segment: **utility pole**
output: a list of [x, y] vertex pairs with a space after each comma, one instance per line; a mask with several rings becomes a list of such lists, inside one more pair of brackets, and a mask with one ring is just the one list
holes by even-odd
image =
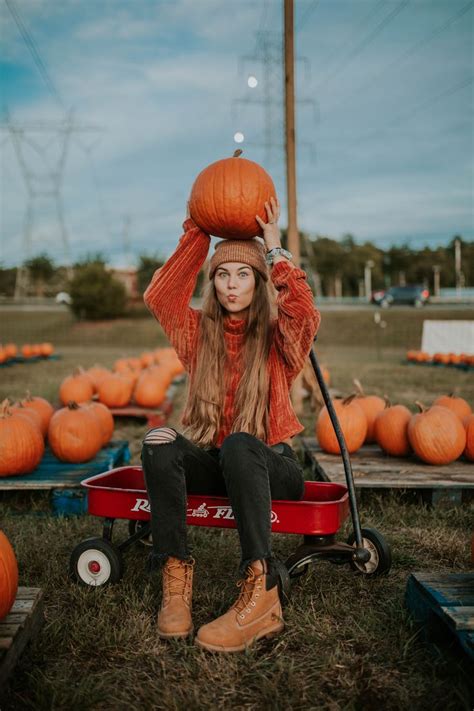
[[435, 298], [440, 296], [440, 265], [433, 265], [433, 290]]
[[293, 255], [293, 261], [298, 267], [300, 264], [300, 250], [297, 220], [296, 162], [295, 100], [294, 77], [294, 0], [284, 0], [284, 46], [285, 68], [285, 126], [287, 193], [288, 219], [288, 247]]
[[455, 238], [454, 242], [455, 258], [455, 276], [456, 296], [459, 297], [461, 296], [462, 279], [461, 260], [461, 241], [459, 238]]

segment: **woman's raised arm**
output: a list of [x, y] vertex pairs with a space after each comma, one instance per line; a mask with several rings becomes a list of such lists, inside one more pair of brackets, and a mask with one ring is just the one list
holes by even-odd
[[191, 218], [187, 218], [183, 224], [184, 232], [175, 251], [162, 267], [157, 270], [144, 294], [144, 302], [162, 327], [184, 366], [188, 368], [196, 340], [200, 312], [189, 306], [196, 284], [198, 275], [208, 253], [211, 238], [197, 226]]

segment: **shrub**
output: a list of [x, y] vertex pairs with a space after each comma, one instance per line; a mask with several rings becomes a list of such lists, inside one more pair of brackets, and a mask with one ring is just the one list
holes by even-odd
[[75, 274], [70, 284], [69, 291], [72, 301], [70, 307], [75, 316], [82, 319], [96, 320], [117, 318], [125, 314], [127, 297], [124, 285], [112, 276], [106, 269], [103, 263], [97, 261], [76, 266]]

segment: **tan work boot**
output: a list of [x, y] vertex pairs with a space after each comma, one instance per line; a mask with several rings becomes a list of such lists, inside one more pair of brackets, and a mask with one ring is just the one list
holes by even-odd
[[179, 638], [189, 636], [193, 631], [193, 625], [191, 615], [193, 570], [194, 560], [184, 561], [170, 556], [163, 565], [163, 578], [162, 587], [163, 591], [161, 608], [158, 615], [158, 635], [163, 638]]
[[195, 641], [197, 645], [209, 651], [224, 652], [236, 652], [243, 651], [257, 640], [261, 638], [276, 635], [284, 629], [281, 604], [279, 597], [276, 573], [269, 572], [267, 561], [258, 561], [251, 563], [246, 572], [246, 577], [237, 583], [241, 590], [238, 599], [226, 613], [210, 623], [200, 628]]

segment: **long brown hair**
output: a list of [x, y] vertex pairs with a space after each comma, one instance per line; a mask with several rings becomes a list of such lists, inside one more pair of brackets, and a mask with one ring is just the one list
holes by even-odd
[[[204, 288], [196, 365], [193, 381], [190, 386], [183, 424], [187, 426], [185, 434], [200, 446], [214, 445], [220, 429], [224, 406], [224, 401], [230, 375], [227, 362], [224, 335], [224, 319], [227, 313], [218, 300], [213, 279]], [[246, 323], [243, 352], [240, 360], [241, 376], [234, 403], [235, 418], [232, 431], [248, 432], [261, 439], [265, 439], [268, 426], [268, 384], [267, 362], [271, 344], [272, 318], [274, 303], [274, 293], [268, 284], [254, 268], [255, 288]]]

